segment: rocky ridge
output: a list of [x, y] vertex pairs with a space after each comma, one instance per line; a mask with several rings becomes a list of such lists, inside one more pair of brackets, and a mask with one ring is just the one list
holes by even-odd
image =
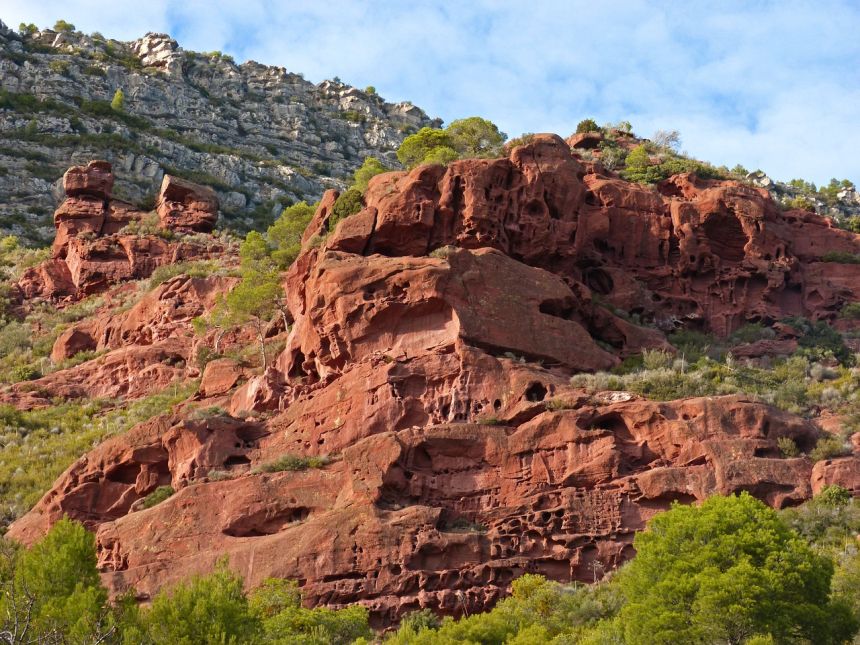
[[[860, 237], [806, 211], [781, 211], [767, 192], [736, 181], [706, 181], [689, 174], [675, 176], [652, 189], [625, 182], [596, 162], [586, 162], [556, 135], [537, 135], [502, 159], [465, 160], [372, 178], [361, 211], [333, 225], [330, 212], [338, 192], [327, 192], [305, 233], [304, 250], [283, 277], [292, 324], [288, 331], [274, 322], [268, 334], [284, 341], [284, 350], [265, 374], [227, 358], [209, 362], [200, 375], [187, 365], [214, 338], [193, 336], [190, 319], [213, 306], [214, 294], [230, 289], [230, 277], [175, 277], [123, 312], [106, 311], [67, 330], [54, 347], [58, 356], [72, 355], [80, 346], [108, 352], [18, 393], [17, 405], [39, 405], [32, 397], [96, 396], [107, 383], [137, 383], [112, 367], [132, 351], [145, 354], [138, 364], [159, 370], [161, 383], [201, 376], [200, 390], [184, 405], [105, 442], [73, 464], [31, 512], [13, 525], [8, 535], [29, 543], [65, 514], [96, 530], [102, 576], [114, 593], [133, 588], [142, 599], [194, 572], [208, 571], [223, 554], [252, 587], [271, 575], [299, 579], [309, 604], [367, 604], [377, 625], [388, 625], [410, 609], [425, 607], [455, 615], [483, 610], [506, 593], [512, 578], [529, 571], [555, 579], [592, 581], [633, 555], [632, 538], [649, 518], [672, 503], [745, 490], [779, 508], [800, 503], [827, 484], [837, 483], [860, 495], [860, 454], [825, 460], [783, 456], [777, 442], [788, 437], [805, 453], [827, 430], [810, 421], [740, 395], [655, 402], [624, 392], [590, 392], [569, 385], [572, 374], [615, 366], [622, 358], [655, 348], [671, 351], [663, 332], [678, 328], [707, 329], [723, 337], [748, 320], [769, 324], [791, 314], [832, 321], [844, 304], [860, 300], [860, 266], [821, 261], [825, 251], [860, 252]], [[67, 175], [68, 200], [80, 199], [75, 187], [110, 183], [103, 165], [93, 164]], [[199, 221], [194, 209], [206, 200], [170, 200], [162, 196], [158, 203], [187, 205], [159, 223], [181, 228]], [[90, 235], [58, 218], [59, 248], [119, 238]], [[64, 301], [41, 266], [24, 281], [44, 299]], [[273, 472], [267, 465], [287, 456], [320, 458], [321, 467]], [[141, 499], [163, 484], [178, 492], [153, 508], [141, 509]], [[173, 347], [181, 359], [168, 374], [164, 359], [149, 354]], [[106, 290], [121, 289], [125, 275], [104, 269]], [[772, 341], [775, 352], [796, 341], [787, 331]], [[241, 328], [222, 342], [242, 345]], [[617, 312], [637, 313], [636, 323]], [[58, 388], [77, 383], [78, 393]]]
[[[222, 204], [224, 224], [242, 229], [277, 216], [283, 206], [301, 199], [315, 201], [327, 187], [342, 187], [366, 156], [374, 156], [397, 168], [395, 151], [407, 133], [432, 122], [420, 109], [409, 103], [389, 104], [376, 95], [333, 80], [314, 85], [295, 73], [249, 61], [238, 65], [226, 55], [188, 52], [165, 34], [150, 34], [129, 43], [76, 32], [57, 32], [47, 29], [22, 35], [0, 23], [0, 161], [0, 228], [35, 242], [50, 242], [49, 215], [63, 196], [59, 178], [66, 167], [102, 157], [120, 171], [115, 193], [127, 201], [139, 204], [153, 196], [166, 173], [214, 187]], [[125, 94], [122, 111], [112, 110], [109, 104], [118, 88]]]

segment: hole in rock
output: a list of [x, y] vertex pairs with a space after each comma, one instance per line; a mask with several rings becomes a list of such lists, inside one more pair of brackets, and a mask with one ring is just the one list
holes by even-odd
[[572, 298], [563, 298], [561, 299], [553, 299], [542, 301], [539, 306], [539, 311], [544, 314], [565, 319], [569, 319], [574, 309]]
[[618, 412], [610, 412], [599, 416], [589, 423], [586, 429], [591, 430], [603, 429], [625, 437], [631, 437], [629, 429], [623, 417]]
[[540, 382], [532, 382], [525, 391], [525, 399], [531, 402], [537, 402], [542, 401], [545, 399], [548, 392], [547, 388]]
[[750, 239], [744, 232], [740, 221], [734, 213], [724, 212], [719, 212], [710, 215], [704, 222], [703, 228], [712, 252], [722, 259], [731, 262], [740, 262], [744, 257], [744, 248]]
[[495, 411], [499, 411], [501, 409], [502, 405], [501, 401], [500, 399], [496, 399], [493, 404], [493, 407]]
[[113, 482], [127, 484], [134, 484], [141, 470], [140, 464], [135, 463], [129, 464], [121, 464], [109, 471], [106, 475], [107, 480]]
[[310, 509], [305, 507], [295, 507], [281, 510], [273, 513], [269, 510], [262, 510], [245, 517], [238, 518], [223, 530], [224, 534], [233, 537], [257, 537], [276, 534], [291, 524], [306, 520], [310, 514]]
[[591, 268], [585, 274], [585, 281], [588, 287], [595, 292], [602, 295], [607, 295], [612, 292], [615, 283], [609, 273], [602, 269], [596, 268]]
[[223, 463], [224, 468], [242, 467], [240, 466], [250, 465], [251, 462], [249, 458], [243, 455], [235, 455], [228, 457]]
[[235, 430], [237, 438], [246, 444], [252, 444], [270, 433], [264, 428], [260, 426], [243, 426]]
[[292, 363], [287, 376], [292, 379], [297, 378], [302, 378], [307, 376], [307, 374], [303, 367], [306, 357], [301, 351], [297, 351], [293, 357]]

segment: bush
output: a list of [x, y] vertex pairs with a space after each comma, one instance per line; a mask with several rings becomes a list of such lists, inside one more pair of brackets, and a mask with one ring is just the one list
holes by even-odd
[[851, 637], [858, 627], [845, 606], [830, 601], [830, 584], [834, 569], [831, 560], [816, 553], [788, 528], [777, 513], [745, 492], [738, 497], [711, 497], [699, 507], [677, 505], [652, 519], [646, 531], [637, 534], [633, 541], [637, 554], [619, 580], [627, 602], [618, 615], [629, 645], [661, 643], [723, 642], [740, 643], [757, 634], [771, 634], [777, 642], [792, 642], [798, 637], [818, 643], [840, 643]]
[[60, 19], [55, 22], [54, 27], [54, 31], [67, 33], [76, 31], [75, 25], [64, 20]]
[[470, 117], [465, 119], [455, 120], [445, 130], [423, 127], [416, 133], [405, 138], [397, 152], [398, 160], [409, 169], [421, 164], [430, 163], [445, 164], [459, 158], [483, 158], [497, 156], [501, 153], [505, 135], [491, 122], [480, 117]]
[[116, 112], [122, 112], [124, 105], [124, 94], [121, 88], [117, 88], [115, 92], [110, 104], [111, 109]]
[[860, 254], [840, 251], [828, 251], [823, 254], [821, 258], [823, 262], [850, 264], [860, 264]]
[[844, 305], [840, 313], [841, 317], [854, 320], [860, 320], [860, 302], [852, 302]]
[[365, 158], [363, 164], [355, 173], [352, 187], [364, 194], [367, 189], [369, 181], [372, 177], [389, 171], [390, 169], [385, 166], [375, 157], [370, 156]]
[[142, 506], [145, 510], [153, 507], [168, 499], [176, 493], [172, 486], [168, 485], [158, 487], [151, 493], [144, 498]]
[[788, 458], [794, 458], [800, 456], [800, 451], [794, 439], [787, 437], [779, 437], [777, 440], [777, 444], [783, 457]]
[[261, 619], [250, 611], [247, 597], [244, 592], [242, 578], [228, 569], [224, 559], [210, 576], [196, 577], [189, 582], [178, 585], [171, 591], [157, 594], [143, 620], [151, 640], [156, 643], [185, 643], [189, 645], [209, 643], [253, 643], [262, 630]]
[[290, 454], [286, 454], [276, 460], [261, 465], [254, 469], [254, 473], [271, 473], [287, 471], [299, 471], [311, 468], [322, 468], [329, 463], [328, 457], [314, 456], [307, 457]]
[[310, 205], [305, 202], [301, 201], [284, 209], [279, 218], [268, 228], [266, 236], [272, 249], [272, 258], [281, 269], [286, 269], [292, 264], [301, 252], [301, 241], [305, 230], [313, 217], [318, 203]]
[[814, 449], [808, 454], [812, 460], [817, 462], [823, 460], [837, 458], [851, 453], [850, 449], [845, 445], [845, 441], [839, 438], [831, 436], [820, 437]]
[[361, 192], [355, 188], [351, 188], [339, 196], [332, 208], [331, 214], [328, 221], [328, 227], [329, 231], [333, 231], [337, 224], [343, 219], [359, 212], [363, 206], [363, 197]]
[[783, 322], [795, 328], [802, 333], [799, 339], [799, 344], [805, 355], [814, 360], [819, 360], [834, 357], [843, 365], [852, 365], [854, 361], [853, 354], [845, 344], [841, 334], [830, 326], [826, 321], [812, 321], [799, 317], [786, 318]]
[[591, 132], [600, 132], [601, 130], [596, 121], [590, 118], [582, 119], [577, 125], [576, 130], [576, 134]]

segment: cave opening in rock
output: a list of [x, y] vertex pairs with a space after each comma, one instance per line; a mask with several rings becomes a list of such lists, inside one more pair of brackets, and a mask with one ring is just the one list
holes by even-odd
[[716, 255], [725, 261], [736, 262], [743, 260], [745, 254], [744, 249], [749, 239], [743, 229], [740, 221], [734, 213], [728, 212], [717, 212], [708, 216], [703, 225], [703, 229], [711, 250]]

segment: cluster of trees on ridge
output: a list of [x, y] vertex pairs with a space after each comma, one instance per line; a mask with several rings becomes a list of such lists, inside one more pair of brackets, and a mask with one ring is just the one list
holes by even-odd
[[851, 642], [860, 627], [860, 558], [856, 536], [860, 528], [860, 505], [846, 490], [831, 486], [802, 507], [777, 513], [746, 493], [728, 497], [714, 496], [698, 506], [676, 505], [655, 517], [633, 543], [638, 555], [618, 571], [595, 584], [562, 585], [528, 573], [514, 581], [511, 596], [486, 613], [441, 619], [425, 608], [406, 615], [397, 630], [383, 636], [370, 630], [367, 609], [357, 605], [338, 610], [302, 607], [300, 590], [294, 581], [271, 579], [249, 594], [225, 559], [209, 576], [197, 577], [158, 593], [147, 607], [138, 606], [131, 593], [110, 602], [97, 572], [94, 536], [72, 520], [60, 520], [43, 539], [28, 549], [0, 541], [0, 643], [215, 645], [270, 643], [317, 645], [385, 643], [389, 645], [515, 644], [664, 645], [704, 644], [761, 645], [788, 643], [834, 644]]

